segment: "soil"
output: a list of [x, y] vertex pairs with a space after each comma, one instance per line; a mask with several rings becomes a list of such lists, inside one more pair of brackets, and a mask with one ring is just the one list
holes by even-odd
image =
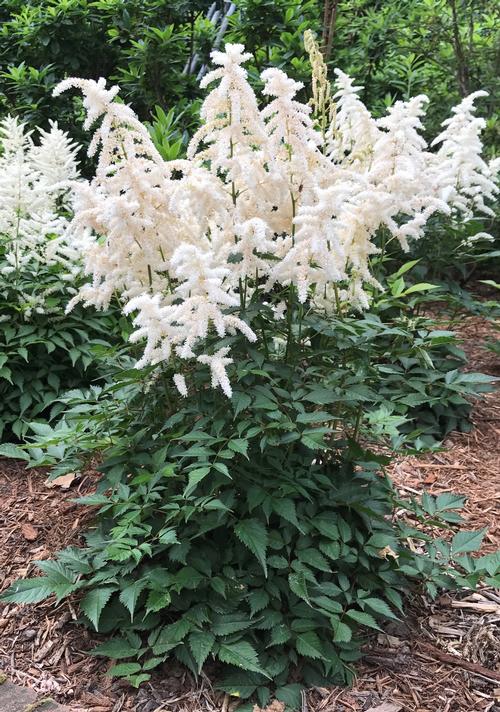
[[[500, 712], [500, 591], [484, 588], [474, 593], [446, 594], [431, 602], [423, 596], [412, 601], [410, 615], [404, 623], [388, 625], [385, 632], [369, 643], [354, 688], [315, 688], [303, 697], [303, 712]], [[32, 688], [42, 699], [49, 696], [67, 705], [72, 712], [167, 712], [233, 712], [239, 701], [213, 690], [208, 674], [194, 682], [186, 671], [172, 663], [138, 691], [105, 675], [109, 662], [86, 655], [96, 642], [91, 633], [75, 623], [78, 614], [71, 602], [48, 602], [28, 606], [7, 605], [0, 608], [0, 669], [14, 682]], [[59, 548], [81, 543], [82, 532], [89, 527], [93, 510], [74, 504], [75, 497], [94, 491], [98, 474], [92, 471], [73, 481], [68, 489], [46, 486], [46, 470], [26, 470], [23, 464], [4, 459], [0, 463], [0, 591], [18, 577], [34, 574], [33, 559], [50, 559]], [[489, 394], [474, 407], [472, 432], [450, 434], [440, 451], [420, 457], [401, 457], [392, 464], [390, 474], [403, 495], [418, 494], [425, 488], [433, 494], [451, 491], [466, 494], [465, 527], [472, 529], [487, 527], [483, 552], [500, 550], [500, 405], [497, 394]], [[467, 318], [459, 327], [470, 362], [469, 368], [500, 376], [498, 356], [484, 347], [484, 338], [495, 336], [491, 326], [481, 318]], [[268, 712], [281, 712], [282, 705], [275, 702]]]

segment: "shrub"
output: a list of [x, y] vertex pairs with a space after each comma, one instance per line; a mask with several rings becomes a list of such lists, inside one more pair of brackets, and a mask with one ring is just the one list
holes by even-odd
[[[87, 80], [67, 79], [57, 91], [81, 87], [90, 125], [101, 117], [90, 151], [100, 151], [96, 177], [88, 183], [75, 183], [74, 235], [95, 230], [85, 251], [85, 270], [92, 277], [71, 300], [106, 308], [117, 293], [127, 314], [134, 313], [132, 341], [145, 346], [136, 371], [125, 373], [104, 394], [103, 408], [77, 393], [72, 416], [42, 434], [46, 445], [80, 439], [103, 451], [103, 479], [96, 494], [80, 501], [100, 506], [97, 529], [88, 536], [86, 549], [62, 551], [56, 561], [38, 563], [45, 577], [14, 584], [4, 600], [34, 602], [53, 594], [83, 593], [80, 608], [92, 626], [104, 633], [121, 633], [94, 652], [125, 661], [109, 670], [138, 686], [172, 653], [196, 675], [210, 655], [228, 667], [222, 688], [266, 703], [274, 684], [277, 696], [295, 707], [299, 685], [349, 680], [360, 649], [363, 626], [374, 629], [403, 608], [402, 593], [413, 579], [434, 595], [440, 586], [475, 585], [481, 574], [493, 582], [499, 565], [494, 556], [473, 564], [466, 555], [480, 543], [482, 533], [458, 532], [450, 544], [432, 540], [417, 527], [393, 515], [397, 506], [436, 525], [458, 522], [462, 498], [449, 495], [419, 503], [400, 503], [382, 470], [386, 460], [368, 449], [399, 436], [409, 413], [434, 398], [435, 382], [417, 364], [432, 365], [431, 354], [447, 346], [452, 335], [432, 332], [403, 315], [397, 303], [432, 288], [427, 284], [406, 286], [402, 270], [389, 283], [395, 317], [385, 321], [365, 311], [380, 287], [373, 261], [381, 235], [404, 246], [420, 237], [433, 213], [459, 214], [488, 209], [485, 201], [495, 196], [494, 165], [482, 162], [472, 95], [456, 108], [436, 154], [429, 152], [420, 134], [425, 96], [395, 104], [381, 120], [372, 119], [351, 79], [339, 70], [334, 102], [319, 51], [309, 36], [313, 70], [313, 109], [294, 99], [301, 86], [276, 67], [263, 71], [264, 95], [271, 99], [261, 111], [242, 65], [248, 56], [240, 44], [212, 54], [217, 68], [203, 78], [203, 86], [215, 85], [201, 107], [202, 124], [191, 140], [185, 160], [164, 161], [144, 127], [128, 106], [114, 101], [117, 89]], [[443, 385], [462, 398], [461, 377], [454, 369]], [[423, 554], [408, 543], [408, 538], [423, 541]]]

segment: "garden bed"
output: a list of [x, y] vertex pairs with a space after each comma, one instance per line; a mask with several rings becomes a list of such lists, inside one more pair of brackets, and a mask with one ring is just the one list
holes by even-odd
[[[413, 601], [408, 619], [403, 623], [389, 623], [385, 633], [371, 640], [354, 689], [316, 688], [304, 699], [303, 709], [312, 712], [358, 712], [375, 709], [379, 712], [498, 712], [500, 708], [500, 593], [486, 589], [474, 594], [442, 595], [434, 603], [422, 598]], [[208, 677], [202, 676], [196, 685], [177, 663], [168, 663], [140, 691], [132, 691], [124, 681], [113, 681], [105, 675], [110, 662], [85, 655], [96, 642], [91, 633], [73, 623], [78, 614], [67, 600], [56, 606], [49, 602], [31, 606], [5, 605], [0, 612], [0, 669], [15, 682], [32, 687], [43, 696], [51, 696], [82, 712], [118, 712], [131, 709], [137, 712], [233, 710], [238, 701], [213, 690]], [[0, 467], [0, 589], [5, 589], [14, 579], [32, 572], [31, 560], [49, 558], [62, 547], [78, 543], [92, 516], [92, 510], [73, 504], [74, 497], [92, 492], [98, 475], [91, 471], [65, 489], [46, 486], [46, 471], [26, 471], [23, 465], [3, 460]], [[418, 494], [424, 487], [434, 494], [452, 491], [467, 494], [468, 500], [464, 515], [467, 529], [489, 527], [483, 543], [483, 553], [500, 549], [500, 456], [498, 452], [500, 429], [500, 405], [495, 394], [490, 394], [474, 408], [473, 429], [470, 434], [454, 433], [446, 441], [444, 450], [418, 458], [400, 458], [392, 465], [391, 474], [403, 495]], [[471, 363], [469, 368], [500, 376], [499, 360], [482, 346], [485, 336], [491, 336], [491, 327], [479, 318], [470, 318], [460, 328]], [[280, 712], [281, 704], [275, 702], [276, 712]]]

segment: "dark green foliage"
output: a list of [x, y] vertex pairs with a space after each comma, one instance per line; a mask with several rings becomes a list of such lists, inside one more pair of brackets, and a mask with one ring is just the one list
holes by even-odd
[[[11, 274], [4, 278], [0, 287], [0, 440], [9, 440], [13, 437], [22, 438], [26, 433], [28, 423], [43, 422], [61, 412], [60, 406], [52, 407], [66, 390], [90, 385], [94, 381], [103, 377], [109, 366], [110, 349], [127, 333], [126, 323], [115, 309], [99, 315], [89, 315], [80, 305], [66, 316], [63, 311], [68, 300], [65, 283], [61, 281], [57, 268], [47, 268], [45, 272], [41, 270], [34, 274], [28, 272], [15, 278]], [[50, 295], [40, 302], [40, 296], [46, 291]], [[39, 303], [43, 304], [38, 313]]]
[[203, 61], [207, 59], [217, 28], [203, 17], [211, 3], [204, 1], [194, 2], [158, 0], [146, 3], [135, 0], [51, 0], [47, 2], [26, 2], [22, 0], [10, 0], [5, 11], [6, 16], [0, 32], [0, 113], [18, 113], [32, 126], [46, 127], [48, 119], [56, 116], [60, 126], [86, 146], [86, 135], [74, 127], [80, 126], [81, 102], [69, 97], [52, 98], [51, 92], [56, 83], [68, 75], [96, 79], [102, 77], [121, 83], [123, 99], [132, 103], [142, 119], [148, 119], [155, 104], [167, 110], [175, 104], [178, 111], [189, 105], [199, 92], [195, 74], [183, 74], [184, 64], [197, 52]]
[[[474, 564], [467, 553], [480, 544], [481, 534], [461, 532], [449, 544], [432, 539], [410, 523], [417, 520], [440, 529], [461, 521], [457, 511], [465, 500], [453, 495], [425, 496], [422, 502], [400, 501], [383, 471], [387, 459], [364, 449], [369, 441], [423, 444], [422, 401], [413, 397], [435, 387], [427, 361], [446, 362], [452, 336], [432, 333], [423, 320], [412, 324], [402, 316], [385, 323], [375, 315], [326, 317], [300, 309], [291, 321], [293, 334], [285, 360], [278, 340], [267, 344], [267, 355], [252, 349], [240, 336], [231, 338], [235, 363], [230, 374], [233, 390], [232, 401], [208, 387], [209, 375], [201, 369], [192, 374], [197, 394], [182, 400], [171, 391], [171, 368], [119, 373], [103, 391], [75, 392], [62, 399], [70, 408], [62, 422], [33, 439], [31, 465], [61, 461], [53, 474], [84, 465], [85, 453], [104, 452], [103, 476], [96, 493], [79, 501], [100, 507], [95, 530], [88, 534], [86, 548], [63, 550], [55, 562], [42, 562], [44, 577], [14, 584], [3, 600], [33, 602], [54, 594], [59, 599], [78, 591], [82, 613], [89, 626], [110, 637], [93, 652], [119, 661], [109, 674], [125, 677], [137, 686], [171, 655], [197, 675], [206, 661], [214, 658], [224, 665], [220, 688], [266, 702], [272, 693], [296, 709], [301, 685], [350, 681], [365, 635], [402, 613], [405, 593], [422, 583], [433, 596], [442, 587], [476, 584], [480, 576], [491, 582], [498, 580], [498, 561], [486, 557]], [[273, 319], [270, 306], [255, 303], [245, 313], [254, 328]], [[456, 371], [454, 378], [439, 371], [439, 388], [447, 386], [463, 397], [464, 382]], [[417, 554], [407, 546], [408, 537], [421, 541], [426, 554]], [[408, 510], [408, 519], [392, 518], [395, 507]], [[407, 298], [417, 299], [419, 291], [410, 289]], [[276, 332], [288, 325], [274, 321]], [[401, 296], [391, 298], [392, 310]]]

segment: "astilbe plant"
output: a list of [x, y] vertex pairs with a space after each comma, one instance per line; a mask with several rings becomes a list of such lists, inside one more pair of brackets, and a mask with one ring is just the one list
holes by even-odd
[[102, 324], [85, 324], [78, 312], [65, 319], [61, 319], [63, 309], [69, 298], [75, 294], [82, 275], [82, 249], [89, 235], [82, 231], [78, 240], [68, 240], [69, 219], [72, 213], [70, 184], [80, 179], [76, 158], [77, 148], [53, 121], [48, 131], [38, 130], [38, 141], [19, 119], [8, 116], [0, 122], [0, 400], [0, 437], [5, 427], [19, 437], [26, 428], [26, 419], [32, 419], [46, 411], [50, 403], [64, 388], [84, 384], [83, 372], [94, 359], [90, 351], [92, 340], [106, 333], [105, 319]]
[[[414, 521], [430, 515], [433, 524], [459, 523], [460, 496], [444, 495], [419, 503], [401, 503], [382, 471], [387, 458], [369, 452], [369, 444], [392, 432], [406, 418], [365, 412], [364, 403], [374, 403], [391, 362], [391, 340], [407, 338], [403, 329], [386, 325], [375, 315], [352, 317], [353, 312], [367, 306], [378, 283], [370, 267], [379, 230], [404, 244], [419, 238], [432, 214], [483, 208], [483, 200], [494, 195], [493, 167], [479, 161], [478, 124], [460, 161], [446, 127], [440, 152], [429, 152], [420, 133], [425, 97], [397, 103], [380, 121], [370, 117], [349, 77], [337, 71], [337, 93], [331, 97], [320, 57], [309, 37], [315, 75], [313, 109], [295, 100], [299, 85], [278, 68], [263, 71], [265, 105], [261, 109], [246, 77], [244, 47], [235, 44], [212, 54], [217, 67], [202, 80], [211, 90], [202, 107], [202, 125], [190, 142], [187, 159], [164, 162], [130, 108], [116, 101], [117, 87], [80, 79], [67, 79], [57, 89], [82, 88], [89, 126], [101, 118], [90, 150], [100, 151], [95, 179], [75, 184], [75, 215], [68, 233], [76, 238], [93, 231], [85, 253], [85, 270], [92, 278], [73, 299], [105, 308], [116, 293], [136, 326], [131, 340], [146, 344], [136, 372], [124, 372], [96, 405], [84, 393], [74, 402], [75, 428], [70, 417], [46, 443], [84, 441], [104, 455], [98, 492], [81, 502], [100, 506], [95, 530], [88, 535], [86, 548], [64, 550], [55, 561], [38, 562], [45, 576], [14, 584], [3, 600], [28, 602], [80, 592], [82, 613], [98, 632], [116, 634], [94, 651], [121, 662], [108, 671], [138, 685], [150, 678], [150, 671], [175, 655], [196, 676], [212, 657], [225, 665], [220, 685], [227, 692], [268, 702], [273, 684], [276, 696], [294, 709], [299, 705], [301, 685], [351, 680], [362, 639], [360, 627], [377, 629], [382, 621], [396, 616], [411, 581], [423, 583], [432, 595], [443, 586], [475, 585], [481, 573], [496, 581], [498, 564], [486, 556], [476, 565], [466, 554], [480, 544], [481, 533], [458, 532], [450, 543], [432, 541]], [[412, 356], [432, 349], [439, 339], [421, 328]], [[401, 364], [410, 362], [402, 349]]]

